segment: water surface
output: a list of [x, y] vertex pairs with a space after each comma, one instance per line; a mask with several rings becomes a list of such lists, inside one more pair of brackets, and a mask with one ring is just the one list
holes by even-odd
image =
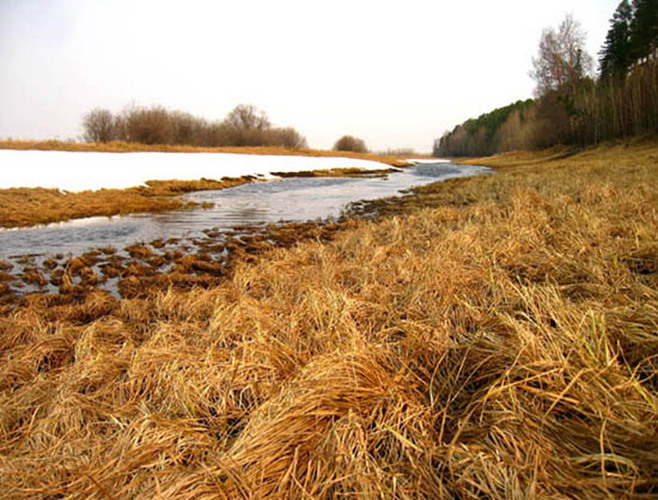
[[192, 193], [186, 197], [195, 201], [215, 203], [213, 208], [150, 214], [135, 214], [127, 216], [97, 217], [31, 228], [0, 230], [0, 259], [7, 259], [18, 255], [77, 254], [92, 248], [112, 247], [120, 249], [137, 242], [148, 242], [159, 239], [203, 237], [203, 231], [212, 228], [227, 230], [237, 225], [259, 225], [282, 221], [303, 221], [338, 217], [349, 203], [392, 196], [401, 195], [403, 190], [448, 178], [474, 175], [491, 171], [485, 167], [454, 165], [447, 162], [417, 165], [384, 177], [330, 178], [293, 178], [248, 184], [225, 190]]

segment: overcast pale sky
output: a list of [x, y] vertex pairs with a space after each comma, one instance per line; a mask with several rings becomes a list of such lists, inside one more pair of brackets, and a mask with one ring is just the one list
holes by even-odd
[[429, 152], [433, 139], [466, 119], [532, 95], [534, 84], [528, 75], [543, 27], [557, 26], [568, 12], [580, 21], [588, 36], [589, 53], [596, 58], [619, 0], [522, 0], [388, 1], [334, 0], [323, 2], [304, 0], [178, 0], [0, 0], [0, 138], [73, 138], [82, 134], [80, 125], [83, 114], [96, 106], [118, 111], [130, 103], [145, 105], [159, 104], [213, 120], [222, 118], [238, 103], [250, 103], [264, 110], [276, 126], [293, 126], [307, 137], [310, 147], [329, 148], [343, 134], [359, 135], [372, 150], [407, 147]]

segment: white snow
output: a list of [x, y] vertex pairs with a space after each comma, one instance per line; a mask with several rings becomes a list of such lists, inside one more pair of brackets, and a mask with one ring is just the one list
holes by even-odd
[[412, 165], [419, 164], [427, 164], [446, 163], [450, 163], [450, 160], [437, 158], [419, 158], [413, 159], [414, 158], [405, 160], [408, 164]]
[[292, 172], [324, 169], [357, 167], [366, 170], [389, 168], [386, 164], [372, 161], [338, 157], [318, 157], [206, 153], [171, 153], [149, 152], [123, 153], [41, 151], [0, 150], [0, 188], [23, 187], [35, 187], [56, 188], [66, 191], [96, 190], [103, 188], [126, 188], [140, 185], [149, 180], [194, 180], [202, 178], [217, 179], [247, 175], [257, 175], [271, 177], [271, 172]]

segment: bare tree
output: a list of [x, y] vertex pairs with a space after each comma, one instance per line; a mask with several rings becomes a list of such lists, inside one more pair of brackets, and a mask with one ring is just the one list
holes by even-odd
[[531, 77], [537, 82], [536, 93], [538, 97], [544, 96], [550, 92], [564, 90], [575, 85], [582, 79], [591, 74], [593, 66], [593, 60], [585, 50], [586, 35], [578, 21], [574, 20], [571, 15], [567, 15], [559, 26], [557, 31], [552, 28], [544, 29], [540, 40], [538, 56], [532, 60], [534, 68], [530, 73]]
[[252, 105], [240, 104], [233, 109], [227, 116], [225, 120], [228, 125], [239, 130], [266, 130], [270, 128], [271, 124], [265, 112], [258, 109]]
[[219, 147], [226, 146], [280, 146], [292, 148], [302, 148], [307, 147], [306, 139], [292, 127], [274, 128], [264, 112], [251, 105], [237, 105], [224, 120], [211, 122], [186, 112], [168, 110], [161, 106], [154, 106], [147, 108], [131, 104], [115, 115], [109, 111], [97, 108], [85, 115], [83, 122], [85, 140], [92, 142], [104, 142], [115, 140], [146, 144], [181, 144], [195, 146]]
[[299, 149], [308, 147], [308, 145], [305, 137], [301, 135], [298, 131], [291, 127], [286, 127], [282, 128], [273, 128], [267, 131], [265, 135], [265, 140], [267, 144], [275, 146], [283, 146], [283, 147]]
[[168, 115], [172, 130], [172, 142], [175, 144], [197, 146], [202, 144], [202, 131], [208, 126], [204, 119], [196, 117], [187, 112], [177, 111], [168, 111]]
[[112, 113], [108, 110], [100, 108], [95, 108], [89, 112], [83, 117], [84, 139], [88, 142], [108, 142], [115, 139], [115, 121]]
[[126, 132], [129, 141], [145, 144], [170, 144], [173, 142], [174, 130], [168, 111], [161, 106], [153, 106], [150, 108], [130, 107], [124, 111], [124, 117]]

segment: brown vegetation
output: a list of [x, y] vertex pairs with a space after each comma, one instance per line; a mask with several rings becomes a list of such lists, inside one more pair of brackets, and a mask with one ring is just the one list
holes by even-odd
[[559, 167], [563, 169], [585, 165], [606, 169], [618, 162], [622, 165], [633, 165], [639, 168], [652, 168], [658, 160], [658, 136], [650, 136], [625, 140], [609, 141], [605, 144], [583, 148], [562, 145], [537, 151], [528, 151], [520, 150], [508, 152], [489, 157], [461, 159], [456, 162], [474, 165], [484, 165], [492, 167], [499, 171], [524, 167], [540, 168], [544, 166]]
[[334, 150], [339, 151], [348, 151], [362, 153], [367, 153], [368, 151], [365, 143], [362, 139], [354, 137], [350, 135], [346, 135], [339, 138], [336, 142], [334, 146]]
[[295, 177], [370, 177], [375, 176], [379, 177], [386, 176], [391, 173], [399, 172], [400, 170], [396, 168], [391, 168], [372, 170], [366, 170], [358, 168], [336, 168], [332, 169], [323, 169], [307, 171], [293, 172], [273, 172], [274, 175], [284, 178]]
[[204, 179], [193, 181], [174, 180], [170, 181], [148, 181], [145, 186], [123, 189], [103, 189], [94, 191], [64, 192], [55, 189], [35, 188], [22, 188], [0, 189], [0, 227], [22, 227], [94, 216], [108, 216], [144, 212], [158, 212], [192, 208], [198, 206], [196, 202], [185, 201], [175, 196], [188, 192], [204, 190], [223, 189], [253, 181], [251, 177], [227, 178], [220, 181]]
[[520, 149], [540, 149], [562, 144], [582, 146], [658, 132], [658, 65], [656, 45], [656, 7], [651, 1], [637, 0], [632, 9], [626, 0], [621, 3], [611, 21], [612, 25], [602, 49], [601, 72], [598, 79], [592, 79], [592, 60], [585, 50], [585, 35], [579, 24], [569, 14], [557, 29], [547, 28], [541, 36], [537, 58], [533, 58], [534, 70], [530, 73], [536, 81], [536, 100], [521, 101], [468, 120], [434, 142], [434, 154], [438, 156], [479, 156]]
[[[182, 194], [196, 191], [217, 190], [234, 187], [258, 180], [252, 176], [244, 176], [239, 178], [226, 177], [219, 181], [210, 179], [188, 180], [147, 181], [145, 185], [126, 189], [103, 189], [95, 191], [71, 192], [63, 192], [55, 189], [35, 188], [20, 188], [0, 189], [0, 227], [23, 227], [95, 216], [105, 216], [124, 215], [134, 213], [158, 212], [198, 208], [199, 204], [195, 202], [178, 198]], [[299, 177], [348, 177], [385, 176], [398, 170], [393, 168], [374, 170], [365, 170], [358, 168], [337, 168], [295, 172], [278, 172], [273, 174], [284, 178]]]
[[303, 156], [314, 157], [343, 157], [376, 161], [393, 166], [408, 166], [404, 160], [410, 156], [416, 157], [418, 155], [400, 154], [376, 154], [341, 151], [320, 150], [305, 148], [290, 148], [278, 146], [210, 147], [202, 147], [178, 145], [150, 145], [117, 141], [106, 143], [89, 143], [67, 142], [52, 140], [17, 140], [8, 139], [0, 141], [0, 149], [25, 150], [59, 151], [100, 152], [125, 153], [130, 152], [176, 152], [199, 153], [221, 153], [267, 155]]
[[56, 299], [33, 295], [19, 309], [0, 318], [0, 482], [7, 497], [144, 498], [650, 498], [658, 494], [658, 340], [658, 233], [657, 204], [658, 146], [646, 143], [604, 147], [569, 156], [555, 153], [530, 164], [517, 156], [499, 160], [509, 166], [495, 175], [449, 181], [420, 189], [413, 195], [373, 206], [381, 220], [355, 222], [331, 242], [308, 241], [288, 250], [270, 250], [243, 263], [213, 288], [163, 292], [119, 301], [100, 291], [59, 306]]
[[[22, 188], [0, 189], [0, 227], [20, 227], [94, 216], [108, 216], [144, 212], [159, 212], [197, 207], [196, 203], [179, 199], [174, 196], [193, 191], [223, 189], [254, 181], [252, 176], [238, 178], [225, 177], [220, 180], [204, 179], [185, 181], [179, 180], [147, 181], [145, 186], [122, 189], [103, 189], [95, 191], [63, 192], [55, 189], [35, 188]], [[317, 157], [330, 157], [337, 156], [376, 161], [393, 166], [409, 166], [403, 159], [399, 157], [302, 149], [293, 150], [277, 147], [209, 148], [198, 148], [179, 146], [147, 146], [139, 144], [118, 142], [90, 144], [86, 143], [68, 143], [56, 141], [7, 141], [0, 141], [0, 149], [71, 151], [86, 152], [137, 152], [150, 151], [198, 153], [205, 152], [247, 154], [290, 155]], [[356, 168], [333, 169], [277, 174], [285, 177], [316, 176], [338, 177], [383, 174], [393, 170], [366, 171]]]
[[307, 147], [306, 139], [292, 127], [274, 128], [265, 113], [252, 105], [239, 104], [222, 121], [209, 121], [186, 112], [168, 110], [161, 106], [144, 107], [133, 105], [116, 114], [106, 109], [96, 108], [87, 113], [83, 118], [84, 139], [89, 142], [99, 142], [104, 143], [116, 140], [149, 145], [180, 145], [209, 147], [232, 146], [276, 146], [292, 148]]

